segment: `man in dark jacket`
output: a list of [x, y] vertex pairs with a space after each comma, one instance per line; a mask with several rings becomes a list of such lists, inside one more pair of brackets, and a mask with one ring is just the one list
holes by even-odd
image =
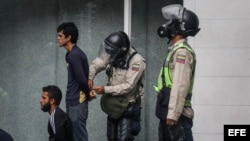
[[57, 40], [60, 47], [64, 47], [67, 52], [65, 56], [66, 64], [67, 62], [68, 77], [66, 95], [65, 99], [66, 101], [66, 111], [72, 121], [73, 129], [74, 140], [79, 141], [88, 141], [88, 134], [86, 126], [87, 126], [88, 110], [88, 102], [95, 96], [90, 95], [90, 90], [88, 84], [88, 80], [89, 68], [88, 59], [84, 51], [77, 45], [78, 37], [78, 29], [73, 22], [67, 22], [60, 24], [57, 28]]
[[47, 112], [50, 114], [48, 125], [49, 141], [73, 141], [73, 138], [72, 125], [71, 121], [67, 114], [61, 109], [59, 107], [60, 102], [62, 98], [62, 94], [60, 89], [57, 86], [51, 85], [44, 87], [43, 88], [42, 96], [40, 100], [41, 108], [42, 111]]

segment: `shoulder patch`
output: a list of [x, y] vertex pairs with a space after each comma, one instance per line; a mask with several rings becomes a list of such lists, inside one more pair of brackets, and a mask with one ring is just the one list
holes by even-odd
[[132, 70], [135, 71], [139, 71], [140, 65], [138, 64], [132, 64]]
[[184, 64], [185, 63], [186, 55], [182, 55], [178, 54], [176, 60], [177, 63], [181, 63]]

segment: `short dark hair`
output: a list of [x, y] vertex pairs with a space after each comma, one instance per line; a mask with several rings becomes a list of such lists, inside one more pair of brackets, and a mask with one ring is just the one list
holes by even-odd
[[72, 22], [65, 22], [63, 23], [57, 27], [57, 32], [61, 32], [62, 31], [66, 38], [67, 37], [70, 35], [71, 36], [71, 40], [69, 40], [73, 43], [77, 43], [78, 37], [78, 29], [74, 23]]
[[60, 104], [62, 97], [62, 93], [59, 87], [58, 87], [54, 85], [49, 85], [42, 88], [43, 92], [48, 92], [48, 95], [50, 99], [54, 99], [55, 100], [55, 104], [58, 105]]

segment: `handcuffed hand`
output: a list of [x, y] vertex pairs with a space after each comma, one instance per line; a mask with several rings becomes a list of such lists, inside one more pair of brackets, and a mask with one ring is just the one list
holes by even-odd
[[90, 99], [96, 99], [96, 94], [95, 90], [91, 90], [90, 93]]

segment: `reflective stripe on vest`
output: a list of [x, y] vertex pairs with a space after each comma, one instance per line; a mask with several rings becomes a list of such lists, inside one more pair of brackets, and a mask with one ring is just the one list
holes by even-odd
[[[172, 88], [172, 83], [170, 71], [169, 67], [168, 67], [171, 60], [171, 58], [175, 51], [180, 48], [185, 48], [190, 51], [193, 55], [194, 56], [194, 60], [196, 60], [195, 58], [195, 54], [193, 50], [186, 44], [185, 43], [181, 43], [179, 44], [175, 47], [173, 49], [168, 55], [166, 61], [164, 69], [165, 74], [165, 78], [167, 87]], [[194, 72], [193, 70], [193, 74], [192, 76], [189, 90], [188, 94], [186, 98], [185, 105], [183, 106], [190, 107], [191, 105], [192, 89], [193, 88], [194, 76]], [[158, 78], [158, 84], [156, 88], [156, 86], [154, 87], [157, 92], [159, 92], [162, 88], [162, 78], [163, 66], [160, 71], [160, 74]]]

